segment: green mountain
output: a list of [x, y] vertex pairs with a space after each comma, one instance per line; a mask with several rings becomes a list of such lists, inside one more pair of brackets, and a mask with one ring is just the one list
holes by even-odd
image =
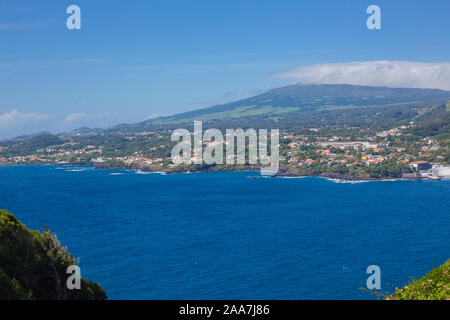
[[25, 136], [22, 138], [11, 139], [11, 140], [0, 141], [0, 147], [10, 147], [9, 153], [13, 155], [24, 155], [36, 152], [37, 150], [52, 146], [63, 144], [63, 142], [57, 136], [49, 134], [41, 134], [37, 135], [34, 135], [30, 137]]
[[[304, 130], [315, 127], [341, 128], [348, 127], [379, 130], [408, 124], [412, 121], [427, 124], [427, 128], [433, 132], [444, 132], [448, 127], [450, 108], [450, 91], [431, 89], [394, 88], [347, 85], [304, 85], [296, 84], [270, 90], [256, 96], [237, 101], [211, 107], [131, 124], [121, 124], [111, 128], [101, 129], [80, 128], [69, 133], [62, 133], [57, 136], [46, 134], [0, 141], [0, 153], [4, 156], [25, 155], [35, 153], [37, 150], [62, 143], [61, 139], [67, 141], [75, 133], [87, 136], [92, 133], [107, 137], [119, 133], [129, 133], [150, 130], [163, 131], [178, 128], [190, 128], [195, 120], [202, 120], [204, 128], [211, 127], [220, 129], [229, 128], [271, 128]], [[93, 143], [92, 139], [83, 138], [88, 145]]]
[[209, 122], [222, 121], [238, 122], [244, 119], [249, 120], [286, 122], [291, 124], [295, 122], [319, 116], [325, 119], [339, 118], [338, 113], [347, 113], [354, 114], [356, 109], [370, 114], [372, 110], [384, 110], [388, 107], [392, 109], [405, 111], [414, 107], [421, 107], [425, 104], [429, 106], [444, 102], [450, 99], [450, 91], [427, 89], [393, 88], [347, 85], [304, 85], [296, 84], [271, 90], [256, 96], [241, 100], [194, 111], [182, 113], [171, 116], [158, 118], [132, 125], [123, 125], [116, 128], [150, 127], [157, 125], [166, 125], [192, 122], [194, 120], [201, 120]]
[[67, 278], [71, 275], [66, 273], [68, 266], [77, 264], [75, 258], [60, 244], [55, 235], [47, 229], [43, 232], [31, 231], [10, 213], [4, 210], [0, 210], [0, 300], [102, 300], [106, 299], [106, 294], [100, 285], [81, 279], [81, 289], [69, 290], [66, 285]]

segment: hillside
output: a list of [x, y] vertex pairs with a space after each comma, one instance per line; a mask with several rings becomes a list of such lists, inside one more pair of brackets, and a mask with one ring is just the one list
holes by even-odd
[[0, 141], [0, 147], [9, 147], [8, 153], [12, 155], [24, 155], [29, 154], [35, 152], [40, 149], [43, 149], [50, 146], [59, 145], [63, 143], [57, 136], [49, 134], [39, 134], [37, 135], [32, 135], [31, 137], [25, 136], [18, 138], [4, 141]]
[[131, 125], [122, 125], [117, 128], [148, 127], [148, 126], [190, 122], [194, 120], [213, 121], [217, 120], [224, 121], [234, 121], [242, 119], [255, 120], [271, 120], [292, 122], [293, 119], [300, 121], [319, 116], [325, 119], [336, 118], [342, 113], [354, 112], [356, 109], [365, 113], [370, 113], [373, 109], [382, 110], [387, 107], [398, 109], [406, 106], [408, 110], [415, 106], [421, 107], [425, 102], [428, 106], [444, 102], [450, 98], [450, 91], [426, 89], [391, 88], [348, 85], [304, 85], [297, 84], [271, 90], [259, 95], [245, 99], [225, 104], [166, 117], [162, 117]]
[[47, 229], [41, 233], [29, 230], [8, 211], [0, 210], [0, 300], [102, 300], [106, 299], [106, 294], [100, 285], [82, 279], [80, 290], [69, 290], [66, 286], [66, 280], [69, 275], [66, 272], [68, 266], [76, 264], [75, 258], [63, 247], [52, 233]]
[[450, 300], [450, 260], [449, 260], [439, 267], [433, 269], [425, 276], [398, 290], [393, 294], [385, 299], [390, 300]]
[[433, 120], [440, 125], [448, 122], [448, 118], [440, 119], [441, 114], [448, 114], [450, 107], [450, 91], [430, 89], [392, 88], [349, 85], [305, 85], [296, 84], [274, 89], [249, 98], [211, 107], [164, 117], [157, 118], [136, 123], [117, 125], [111, 128], [81, 128], [68, 133], [62, 133], [57, 136], [45, 133], [19, 137], [12, 139], [0, 141], [0, 152], [7, 156], [32, 154], [40, 149], [61, 144], [75, 135], [84, 136], [102, 134], [108, 135], [138, 132], [149, 130], [162, 131], [191, 126], [194, 120], [202, 120], [204, 128], [211, 127], [222, 129], [244, 127], [263, 128], [276, 127], [282, 129], [317, 127], [354, 127], [378, 129], [387, 129], [394, 126], [407, 125], [412, 121], [419, 122]]
[[[172, 130], [178, 128], [192, 129], [193, 120], [204, 119], [203, 129], [214, 128], [221, 130], [232, 128], [279, 128], [283, 138], [280, 142], [280, 165], [286, 169], [286, 174], [305, 175], [323, 175], [348, 179], [366, 179], [399, 178], [409, 174], [411, 178], [418, 178], [411, 168], [416, 161], [426, 161], [444, 166], [450, 165], [450, 95], [450, 91], [415, 89], [399, 89], [342, 85], [302, 86], [296, 85], [272, 90], [255, 97], [220, 106], [134, 124], [127, 124], [105, 129], [92, 129], [84, 128], [57, 136], [41, 135], [22, 140], [18, 139], [0, 142], [0, 165], [35, 164], [55, 164], [90, 165], [95, 164], [97, 168], [121, 168], [172, 172], [210, 169], [192, 165], [175, 168], [171, 162], [171, 151], [175, 144], [171, 139]], [[335, 146], [330, 149], [322, 148], [323, 144], [332, 142]], [[341, 149], [339, 142], [352, 143]], [[363, 144], [372, 147], [359, 150]], [[241, 105], [255, 103], [251, 108]], [[215, 170], [225, 169], [215, 166]]]

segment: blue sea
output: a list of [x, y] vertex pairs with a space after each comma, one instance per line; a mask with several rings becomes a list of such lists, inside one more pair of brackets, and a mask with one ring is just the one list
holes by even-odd
[[262, 178], [255, 172], [229, 172], [163, 175], [159, 174], [143, 174], [122, 170], [96, 170], [91, 167], [19, 166], [0, 168], [0, 208], [10, 210], [29, 228], [42, 230], [46, 224], [80, 261], [82, 276], [103, 285], [110, 299], [377, 299], [362, 290], [369, 275], [365, 272], [369, 265], [378, 265], [381, 270], [381, 292], [390, 292], [427, 272], [450, 258], [450, 181], [382, 181], [359, 183], [340, 183], [320, 178]]

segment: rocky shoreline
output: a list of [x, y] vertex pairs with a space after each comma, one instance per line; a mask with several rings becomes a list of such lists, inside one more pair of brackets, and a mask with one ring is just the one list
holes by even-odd
[[[252, 172], [260, 172], [260, 167], [255, 166], [233, 167], [221, 167], [213, 166], [205, 168], [189, 169], [156, 169], [148, 167], [126, 166], [119, 166], [101, 165], [97, 164], [95, 169], [114, 169], [137, 170], [144, 172], [153, 173], [176, 174], [195, 173], [218, 172], [241, 172], [245, 171]], [[384, 177], [378, 178], [355, 176], [339, 174], [297, 174], [290, 171], [286, 168], [280, 168], [279, 172], [273, 175], [267, 177], [284, 177], [288, 178], [313, 177], [317, 177], [335, 180], [352, 182], [365, 181], [377, 181], [400, 180], [427, 180], [427, 178], [418, 176], [388, 177]]]
[[[155, 168], [142, 166], [126, 165], [96, 164], [93, 167], [98, 170], [110, 169], [127, 170], [131, 170], [149, 173], [178, 174], [195, 173], [220, 172], [260, 172], [260, 167], [256, 166], [229, 167], [223, 166], [211, 166], [191, 169], [159, 168]], [[418, 176], [412, 174], [399, 177], [384, 177], [378, 178], [329, 173], [327, 174], [298, 174], [290, 171], [286, 168], [281, 167], [277, 174], [271, 175], [267, 175], [267, 177], [282, 177], [289, 178], [312, 177], [316, 177], [347, 182], [382, 181], [397, 180], [438, 180], [440, 179]], [[82, 166], [91, 165], [93, 164], [79, 163], [68, 163], [64, 164], [58, 163], [48, 163], [44, 164], [36, 163], [31, 163], [27, 164], [0, 164], [0, 166], [18, 166], [41, 165], [74, 166]]]

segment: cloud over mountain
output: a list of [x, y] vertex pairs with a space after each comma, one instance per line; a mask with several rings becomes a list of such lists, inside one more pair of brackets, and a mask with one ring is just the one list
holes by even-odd
[[295, 79], [297, 83], [306, 84], [343, 84], [405, 88], [424, 88], [450, 90], [450, 63], [429, 63], [402, 61], [369, 61], [365, 62], [335, 63], [320, 64], [303, 66], [285, 71], [274, 75], [274, 77], [281, 78]]
[[17, 110], [10, 110], [12, 111], [0, 114], [0, 128], [3, 128], [13, 126], [24, 125], [39, 122], [50, 119], [51, 115], [46, 114], [32, 113], [24, 113]]
[[13, 108], [12, 110], [4, 112], [0, 112], [0, 140], [14, 137], [25, 134], [31, 134], [42, 131], [55, 133], [66, 132], [82, 127], [89, 127], [93, 128], [104, 127], [102, 128], [113, 126], [119, 123], [127, 122], [131, 123], [145, 120], [147, 117], [141, 117], [128, 113], [110, 112], [92, 113], [82, 112], [65, 114], [50, 114], [30, 112], [24, 112]]
[[12, 137], [16, 135], [32, 133], [45, 130], [51, 122], [53, 120], [53, 116], [48, 114], [22, 112], [14, 109], [5, 113], [0, 113], [0, 139], [6, 137]]

